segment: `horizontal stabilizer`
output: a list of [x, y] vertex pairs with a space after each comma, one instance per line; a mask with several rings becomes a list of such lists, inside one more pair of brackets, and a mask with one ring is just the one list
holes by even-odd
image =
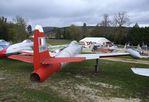
[[8, 57], [8, 58], [21, 61], [29, 63], [33, 63], [33, 56], [26, 56], [16, 55], [12, 55]]
[[83, 57], [63, 57], [65, 58], [61, 57], [56, 57], [58, 58], [52, 58], [46, 59], [41, 63], [44, 64], [49, 64], [62, 63], [75, 62], [85, 61], [84, 60], [86, 59]]
[[149, 68], [131, 68], [132, 71], [136, 74], [144, 76], [149, 76]]
[[83, 57], [87, 60], [95, 59], [99, 59], [100, 54], [79, 54], [74, 57]]

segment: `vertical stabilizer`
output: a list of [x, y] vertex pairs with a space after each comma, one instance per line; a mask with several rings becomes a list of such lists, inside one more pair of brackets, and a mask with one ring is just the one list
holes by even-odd
[[48, 47], [47, 49], [46, 41], [45, 39], [43, 30], [41, 26], [37, 25], [35, 28], [34, 33], [34, 51], [33, 60], [34, 66], [34, 70], [31, 75], [30, 78], [33, 81], [41, 82], [45, 80], [51, 75], [56, 72], [60, 70], [60, 66], [62, 65], [59, 64], [55, 64], [51, 65], [47, 64], [43, 64], [42, 62], [48, 59], [49, 60], [51, 56], [49, 54]]
[[34, 59], [33, 57], [34, 64], [34, 68], [35, 70], [39, 68], [40, 68], [41, 64], [41, 62], [45, 59], [50, 57], [49, 54], [49, 52], [46, 44], [46, 40], [44, 36], [43, 28], [39, 25], [36, 25], [34, 32]]

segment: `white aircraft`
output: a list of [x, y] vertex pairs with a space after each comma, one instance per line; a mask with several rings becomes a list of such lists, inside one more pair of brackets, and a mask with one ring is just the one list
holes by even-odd
[[136, 74], [144, 76], [149, 76], [149, 68], [131, 68], [132, 71]]
[[9, 45], [10, 47], [10, 43], [4, 40], [0, 40], [0, 50], [1, 50], [8, 47]]
[[140, 54], [137, 50], [132, 49], [128, 48], [130, 49], [127, 49], [127, 52], [134, 58], [149, 58], [149, 56], [144, 56]]
[[20, 43], [13, 44], [11, 45], [6, 48], [5, 48], [0, 51], [0, 59], [2, 57], [6, 57], [8, 55], [15, 54], [19, 53], [24, 50], [28, 50], [32, 49], [33, 45], [33, 42], [30, 40], [25, 40]]

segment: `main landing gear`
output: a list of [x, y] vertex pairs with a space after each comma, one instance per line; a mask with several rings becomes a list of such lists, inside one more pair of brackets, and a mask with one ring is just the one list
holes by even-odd
[[95, 69], [95, 73], [97, 73], [101, 71], [100, 67], [99, 66], [99, 59], [96, 59]]

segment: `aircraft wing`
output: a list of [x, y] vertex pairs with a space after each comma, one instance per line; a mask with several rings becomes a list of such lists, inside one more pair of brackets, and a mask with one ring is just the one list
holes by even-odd
[[149, 68], [131, 68], [132, 71], [136, 74], [144, 76], [149, 76]]
[[55, 52], [56, 53], [60, 52], [60, 51], [68, 46], [68, 44], [65, 44], [61, 45], [49, 45], [48, 48], [51, 52]]
[[48, 48], [51, 49], [60, 49], [68, 46], [68, 44], [64, 44], [62, 45], [49, 45]]
[[113, 57], [118, 56], [122, 56], [131, 55], [128, 53], [103, 53], [99, 54], [100, 56], [100, 58], [107, 57]]
[[99, 59], [100, 55], [101, 54], [79, 54], [74, 57], [83, 57], [87, 60], [95, 59]]
[[[99, 57], [108, 57], [115, 56], [128, 55], [125, 53], [106, 53], [104, 54], [79, 54], [73, 57], [55, 57], [46, 59], [41, 63], [43, 64], [47, 64], [62, 63], [77, 62], [78, 62], [86, 60], [99, 59]], [[7, 58], [18, 60], [29, 63], [33, 63], [33, 56], [25, 56], [29, 54], [28, 53], [23, 54], [25, 55], [20, 54], [22, 55], [12, 55]]]
[[33, 50], [24, 50], [20, 51], [20, 54], [23, 55], [33, 55]]
[[[29, 55], [33, 56], [33, 51], [31, 50], [32, 51], [26, 50], [24, 50], [20, 52], [21, 55], [25, 55], [25, 56]], [[52, 56], [50, 57], [55, 57], [57, 53], [55, 52], [48, 51], [50, 52], [48, 53]]]
[[65, 63], [74, 62], [78, 62], [88, 60], [95, 59], [99, 59], [100, 54], [79, 54], [73, 57], [62, 57], [50, 58], [43, 61], [42, 64], [48, 64], [61, 63]]
[[62, 63], [76, 62], [84, 61], [85, 59], [85, 57], [59, 57], [55, 58], [48, 58], [43, 61], [42, 64], [49, 64]]
[[87, 59], [85, 60], [97, 59], [105, 57], [109, 57], [120, 56], [125, 56], [130, 54], [128, 53], [104, 53], [100, 54], [79, 54], [74, 57], [85, 57]]
[[33, 63], [33, 56], [28, 56], [16, 55], [10, 55], [8, 58], [21, 61], [29, 63]]
[[128, 50], [127, 48], [127, 52], [130, 53], [131, 56], [135, 58], [149, 58], [149, 56], [147, 55], [141, 55], [139, 51], [132, 49], [129, 48]]
[[[84, 57], [56, 57], [58, 58], [52, 57], [54, 58], [48, 58], [43, 61], [42, 64], [49, 64], [62, 63], [76, 62], [78, 62], [86, 60], [86, 58]], [[8, 57], [8, 58], [21, 61], [29, 63], [33, 63], [33, 56], [29, 56], [19, 55], [12, 55]]]

